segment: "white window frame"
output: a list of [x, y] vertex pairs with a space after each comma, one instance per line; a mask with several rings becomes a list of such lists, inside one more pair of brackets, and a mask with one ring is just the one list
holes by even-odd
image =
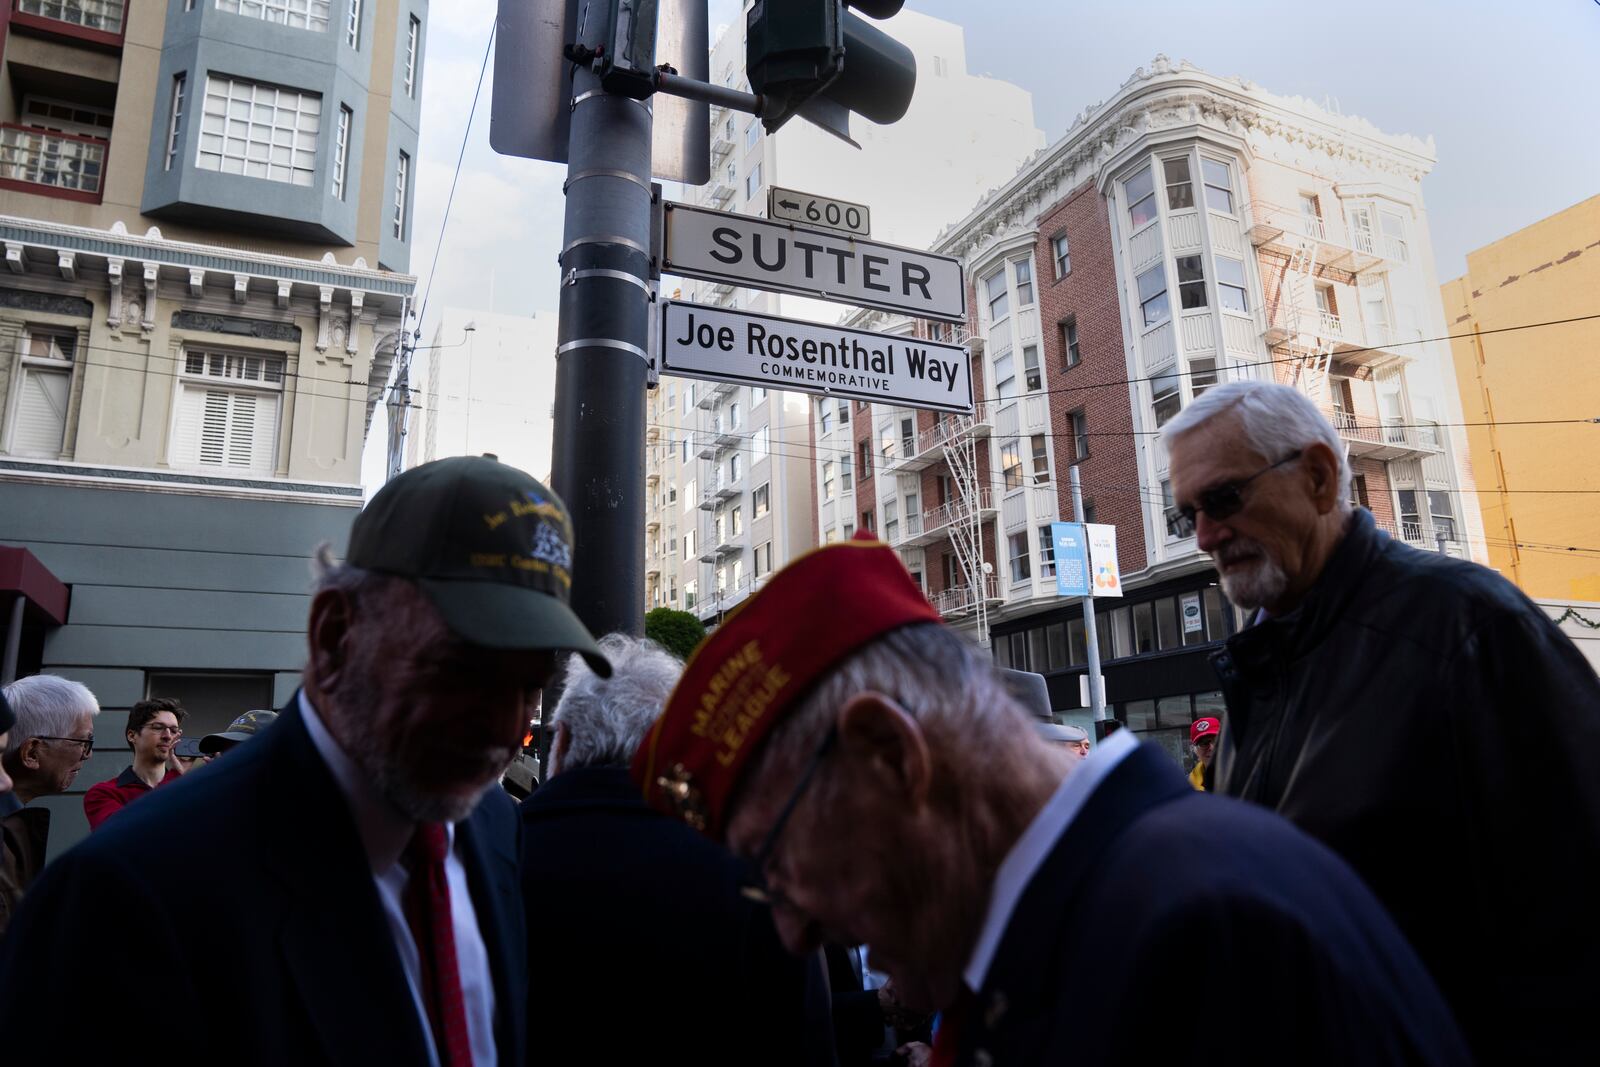
[[1025, 529], [1008, 536], [1009, 571], [1012, 584], [1017, 585], [1030, 581], [1032, 577], [1031, 568], [1031, 550], [1029, 532]]
[[771, 512], [770, 500], [770, 483], [764, 483], [752, 491], [752, 503], [753, 519], [760, 519]]
[[[79, 337], [74, 329], [43, 324], [23, 326], [18, 339], [18, 356], [5, 425], [5, 450], [15, 454], [54, 459], [65, 449], [66, 433], [76, 372], [76, 353]], [[66, 376], [66, 391], [61, 420], [62, 438], [54, 452], [15, 453], [15, 438], [21, 412], [23, 393], [30, 372]], [[33, 341], [42, 337], [54, 340], [71, 339], [72, 352], [61, 358], [48, 354], [41, 356], [34, 351]], [[52, 352], [58, 346], [51, 345]]]
[[[1237, 200], [1232, 183], [1233, 169], [1229, 162], [1211, 157], [1200, 155], [1200, 174], [1202, 185], [1202, 194], [1207, 210], [1231, 216], [1237, 214]], [[1225, 186], [1216, 184], [1207, 173], [1207, 165], [1222, 167], [1227, 182]], [[1220, 193], [1226, 197], [1227, 206], [1222, 208], [1212, 204], [1212, 192]]]
[[1019, 309], [1033, 306], [1036, 300], [1036, 291], [1032, 259], [1028, 256], [1010, 261], [1016, 291], [1017, 305]]
[[346, 40], [349, 47], [359, 51], [360, 32], [362, 9], [362, 0], [348, 0], [348, 7], [346, 23]]
[[393, 235], [398, 240], [404, 241], [407, 218], [407, 199], [409, 179], [410, 157], [405, 151], [399, 150], [397, 158], [393, 228]]
[[1070, 242], [1068, 236], [1065, 232], [1055, 235], [1052, 239], [1052, 252], [1055, 270], [1055, 278], [1059, 279], [1064, 277], [1071, 272]]
[[[1130, 233], [1140, 232], [1147, 226], [1157, 223], [1160, 217], [1159, 202], [1155, 199], [1157, 192], [1155, 181], [1154, 166], [1152, 162], [1128, 178], [1123, 184], [1123, 192], [1129, 216]], [[1140, 222], [1135, 215], [1135, 208], [1143, 205], [1149, 200], [1149, 217]], [[1132, 186], [1142, 180], [1150, 184], [1149, 192], [1141, 193], [1136, 201], [1134, 198], [1136, 191]]]
[[[284, 423], [284, 384], [288, 375], [288, 354], [278, 352], [185, 344], [180, 352], [175, 380], [168, 462], [174, 469], [244, 473], [268, 477], [275, 472]], [[224, 417], [221, 462], [207, 462], [204, 430], [197, 429], [192, 460], [181, 453], [189, 444], [181, 424], [187, 413], [190, 391], [205, 393], [208, 399], [202, 422], [214, 414], [209, 405], [210, 396], [223, 395], [230, 397]], [[231, 446], [234, 399], [245, 395], [270, 404], [271, 424], [263, 437], [258, 411], [253, 404], [249, 463], [236, 462]]]
[[174, 74], [170, 98], [167, 146], [164, 165], [164, 171], [171, 171], [179, 156], [186, 85], [186, 71]]
[[348, 151], [353, 123], [353, 109], [341, 103], [336, 129], [332, 182], [332, 194], [335, 199], [344, 201], [346, 197], [346, 183], [348, 163]]
[[[211, 72], [207, 76], [201, 114], [201, 131], [195, 159], [196, 168], [308, 187], [314, 183], [322, 109], [322, 96], [313, 92]], [[271, 113], [270, 123], [254, 121], [264, 110]], [[279, 125], [286, 114], [292, 126]], [[236, 114], [241, 105], [249, 118]]]
[[215, 0], [215, 6], [217, 10], [313, 32], [326, 32], [330, 23], [331, 7], [330, 0]]
[[408, 98], [416, 99], [417, 74], [420, 51], [421, 23], [415, 15], [410, 15], [408, 23], [407, 51], [405, 67], [404, 88]]

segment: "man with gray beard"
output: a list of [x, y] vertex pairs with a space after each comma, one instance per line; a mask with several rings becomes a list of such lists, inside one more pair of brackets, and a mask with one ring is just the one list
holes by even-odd
[[[571, 526], [562, 502], [525, 473], [484, 458], [462, 457], [424, 465], [391, 480], [356, 519], [343, 565], [322, 552], [310, 612], [304, 684], [267, 731], [229, 755], [225, 771], [192, 776], [145, 799], [47, 869], [28, 894], [0, 950], [0, 1021], [8, 1062], [45, 1063], [59, 1058], [64, 1033], [75, 1063], [126, 1059], [129, 1041], [156, 1040], [163, 1063], [291, 1064], [522, 1065], [526, 1053], [526, 932], [519, 877], [520, 825], [514, 804], [495, 783], [514, 757], [559, 652], [579, 652], [603, 676], [611, 667], [568, 605], [573, 550]], [[80, 1019], [84, 972], [135, 985], [98, 1004], [92, 1027]], [[109, 907], [122, 917], [116, 938], [90, 920]], [[173, 1018], [187, 1021], [183, 1041], [166, 1040]], [[196, 840], [207, 843], [202, 862], [193, 861]]]
[[1444, 992], [1481, 1063], [1600, 1063], [1600, 1032], [1586, 1023], [1595, 974], [1600, 972], [1600, 681], [1566, 636], [1515, 587], [1485, 567], [1408, 546], [1377, 530], [1370, 512], [1349, 504], [1350, 467], [1334, 426], [1305, 396], [1287, 386], [1243, 380], [1209, 389], [1163, 428], [1178, 518], [1216, 563], [1224, 593], [1256, 618], [1213, 656], [1229, 708], [1214, 760], [1215, 790], [1270, 806], [1341, 854], [1384, 902]]

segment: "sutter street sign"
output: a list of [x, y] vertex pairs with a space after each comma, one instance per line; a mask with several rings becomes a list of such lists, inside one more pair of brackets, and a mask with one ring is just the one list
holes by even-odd
[[973, 411], [970, 353], [965, 347], [677, 301], [663, 301], [660, 348], [662, 373], [771, 388], [841, 396], [911, 407], [966, 413]]
[[665, 210], [664, 272], [767, 290], [786, 292], [909, 314], [921, 318], [958, 322], [966, 321], [966, 288], [958, 259], [833, 233], [805, 229], [786, 223], [667, 202]]

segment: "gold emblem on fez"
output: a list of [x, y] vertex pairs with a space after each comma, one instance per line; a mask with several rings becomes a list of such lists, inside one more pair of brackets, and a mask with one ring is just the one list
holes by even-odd
[[705, 804], [700, 790], [693, 785], [693, 774], [681, 763], [676, 763], [666, 772], [658, 776], [656, 784], [677, 816], [696, 830], [704, 831], [707, 823]]

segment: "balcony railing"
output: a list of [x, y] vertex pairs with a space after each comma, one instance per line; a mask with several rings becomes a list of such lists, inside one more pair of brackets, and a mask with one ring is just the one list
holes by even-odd
[[954, 522], [969, 518], [974, 514], [975, 507], [977, 512], [990, 511], [994, 510], [992, 494], [988, 486], [979, 490], [975, 501], [964, 494], [959, 494], [948, 503], [926, 510], [923, 515], [923, 529], [930, 532], [940, 529]]
[[126, 7], [123, 0], [15, 0], [14, 10], [18, 13], [112, 35], [121, 35]]
[[977, 605], [979, 600], [995, 601], [1000, 599], [997, 582], [993, 576], [986, 576], [979, 586], [960, 585], [935, 594], [929, 599], [935, 609], [945, 616], [959, 615], [973, 610]]
[[1352, 455], [1383, 453], [1376, 458], [1396, 458], [1401, 452], [1442, 451], [1437, 428], [1411, 425], [1398, 418], [1381, 420], [1363, 419], [1348, 411], [1333, 411], [1330, 417], [1341, 437], [1350, 444]]
[[62, 195], [98, 202], [101, 198], [108, 142], [102, 139], [64, 134], [28, 126], [6, 124], [0, 127], [0, 181], [11, 183], [13, 187], [39, 186], [60, 191]]

